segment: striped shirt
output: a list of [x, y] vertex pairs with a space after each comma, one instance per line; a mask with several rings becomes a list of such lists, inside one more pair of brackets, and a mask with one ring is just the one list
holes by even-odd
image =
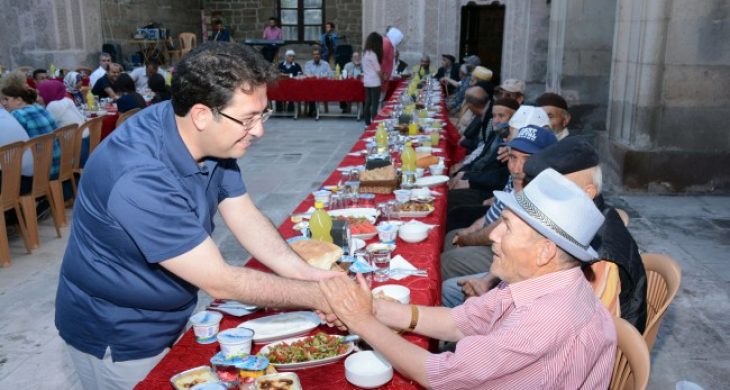
[[616, 334], [611, 316], [597, 299], [578, 266], [509, 285], [505, 283], [479, 297], [471, 298], [451, 311], [452, 317], [465, 337], [457, 343], [455, 352], [428, 355], [425, 365], [429, 387], [439, 389], [607, 389], [610, 382], [616, 350]]
[[[484, 225], [485, 227], [493, 223], [498, 220], [501, 216], [504, 206], [502, 202], [495, 197], [494, 196], [494, 201], [491, 207], [487, 211], [485, 215], [485, 220]], [[504, 192], [511, 193], [514, 188], [513, 179], [510, 174], [508, 181], [503, 190]]]
[[[31, 139], [32, 138], [53, 132], [56, 128], [56, 122], [48, 111], [36, 104], [32, 104], [12, 111], [12, 114], [26, 131]], [[51, 171], [51, 179], [56, 178], [58, 174], [61, 154], [59, 141], [55, 140], [53, 146], [53, 157]]]

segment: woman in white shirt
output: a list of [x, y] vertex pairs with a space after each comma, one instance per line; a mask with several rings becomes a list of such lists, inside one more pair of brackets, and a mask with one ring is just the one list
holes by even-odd
[[364, 45], [362, 62], [363, 72], [363, 81], [365, 89], [365, 94], [364, 113], [366, 126], [369, 126], [376, 115], [378, 110], [382, 80], [381, 64], [383, 57], [383, 38], [378, 32], [372, 32], [367, 37]]
[[38, 87], [38, 94], [42, 97], [48, 111], [54, 119], [58, 127], [62, 127], [72, 124], [76, 124], [81, 125], [85, 120], [84, 116], [78, 109], [72, 100], [66, 96], [66, 88], [63, 82], [56, 80], [45, 80]]

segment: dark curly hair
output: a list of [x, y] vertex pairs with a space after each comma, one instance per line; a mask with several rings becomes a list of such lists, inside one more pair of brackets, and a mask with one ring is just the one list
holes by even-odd
[[3, 95], [10, 97], [17, 98], [21, 98], [26, 104], [31, 104], [35, 103], [38, 95], [35, 89], [30, 88], [26, 86], [14, 85], [9, 85], [4, 87], [1, 91]]
[[136, 92], [135, 82], [129, 74], [125, 73], [121, 73], [117, 79], [114, 84], [114, 89], [119, 92], [123, 92], [128, 93]]
[[247, 46], [228, 42], [209, 42], [197, 47], [183, 58], [176, 67], [172, 82], [172, 104], [175, 114], [179, 116], [185, 116], [194, 105], [200, 103], [218, 111], [226, 107], [232, 98], [236, 89], [250, 95], [256, 87], [275, 82], [278, 77], [278, 70], [255, 50]]

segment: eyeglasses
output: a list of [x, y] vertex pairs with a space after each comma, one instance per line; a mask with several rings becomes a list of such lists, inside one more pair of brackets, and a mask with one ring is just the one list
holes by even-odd
[[260, 113], [247, 120], [243, 121], [239, 120], [224, 113], [216, 109], [217, 113], [230, 120], [242, 126], [245, 131], [250, 131], [256, 124], [259, 119], [262, 123], [266, 122], [272, 114], [273, 110], [268, 108]]

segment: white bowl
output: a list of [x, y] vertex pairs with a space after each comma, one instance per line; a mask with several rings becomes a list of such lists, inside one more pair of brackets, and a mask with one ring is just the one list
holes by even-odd
[[365, 389], [370, 389], [379, 387], [385, 384], [392, 379], [393, 373], [392, 365], [388, 362], [379, 354], [373, 351], [355, 352], [344, 361], [346, 378], [350, 383]]
[[405, 203], [409, 201], [411, 196], [411, 191], [406, 189], [401, 189], [393, 191], [393, 192], [398, 203]]
[[402, 225], [398, 232], [399, 237], [404, 241], [411, 243], [415, 243], [420, 242], [424, 240], [428, 237], [429, 230], [429, 226], [424, 224], [418, 223], [407, 223]]
[[404, 286], [392, 284], [388, 284], [386, 285], [382, 285], [377, 287], [372, 290], [373, 295], [375, 295], [380, 292], [381, 292], [388, 297], [398, 300], [402, 304], [410, 304], [410, 289]]

